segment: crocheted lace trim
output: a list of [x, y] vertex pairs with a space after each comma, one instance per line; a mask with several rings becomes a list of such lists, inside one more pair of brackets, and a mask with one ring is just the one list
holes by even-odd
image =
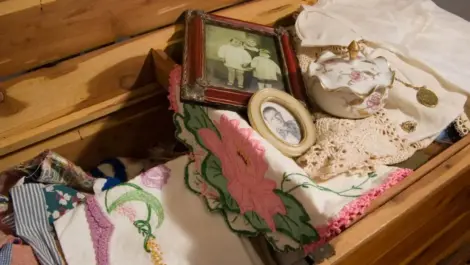
[[406, 139], [400, 136], [397, 126], [391, 122], [384, 111], [379, 112], [367, 118], [358, 120], [341, 119], [332, 117], [321, 113], [315, 113], [317, 134], [317, 143], [313, 146], [303, 155], [298, 158], [296, 162], [312, 177], [324, 180], [342, 173], [357, 174], [364, 174], [375, 171], [375, 166], [380, 165], [387, 165], [399, 163], [409, 158], [417, 150]]
[[461, 137], [463, 137], [467, 135], [470, 131], [470, 121], [468, 117], [465, 113], [463, 113], [455, 120], [454, 125], [455, 129], [456, 129], [460, 136]]
[[[392, 120], [393, 116], [389, 111], [383, 110], [367, 118], [358, 120], [352, 120], [335, 118], [320, 112], [315, 112], [317, 135], [317, 143], [309, 149], [306, 153], [299, 157], [296, 161], [309, 175], [320, 180], [326, 180], [341, 173], [356, 174], [366, 174], [375, 171], [375, 165], [390, 165], [404, 161], [413, 155], [417, 150], [425, 148], [432, 143], [433, 137], [412, 144], [404, 137], [404, 133], [397, 123]], [[296, 50], [301, 70], [305, 75], [309, 65], [320, 53], [319, 49], [300, 46], [301, 41], [297, 36], [295, 30], [290, 29], [291, 33], [296, 43]]]
[[109, 244], [111, 236], [114, 230], [114, 226], [108, 219], [105, 214], [101, 209], [95, 197], [90, 195], [86, 200], [85, 209], [86, 218], [88, 223], [95, 253], [95, 259], [97, 265], [109, 265]]
[[338, 235], [351, 225], [353, 221], [357, 220], [359, 217], [363, 216], [368, 207], [370, 206], [371, 202], [381, 195], [388, 189], [394, 186], [408, 176], [413, 172], [411, 169], [398, 169], [395, 171], [390, 173], [387, 179], [383, 184], [376, 188], [372, 189], [347, 205], [333, 218], [326, 225], [316, 228], [320, 236], [320, 240], [311, 244], [303, 246], [304, 252], [307, 254], [316, 250], [317, 248], [322, 246]]

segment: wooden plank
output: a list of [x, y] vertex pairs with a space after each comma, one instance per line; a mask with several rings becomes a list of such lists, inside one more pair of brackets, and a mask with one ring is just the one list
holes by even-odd
[[0, 172], [29, 159], [30, 159], [47, 149], [55, 151], [80, 166], [86, 168], [95, 165], [105, 158], [118, 156], [131, 157], [146, 157], [148, 149], [160, 142], [175, 142], [174, 133], [174, 127], [172, 119], [172, 112], [168, 110], [168, 103], [165, 95], [158, 95], [150, 98], [137, 105], [121, 110], [72, 130], [65, 132], [33, 145], [0, 158]]
[[[332, 265], [353, 264], [399, 264], [418, 247], [433, 238], [432, 231], [439, 231], [460, 215], [469, 212], [468, 201], [470, 186], [470, 136], [462, 140], [422, 167], [422, 171], [428, 171], [422, 178], [394, 197], [385, 204], [348, 229], [331, 242], [336, 251], [336, 255], [329, 260]], [[445, 157], [456, 150], [458, 151], [448, 159]], [[416, 171], [416, 176], [420, 175], [421, 168]], [[398, 185], [408, 186], [406, 182]], [[434, 169], [428, 172], [429, 167]], [[435, 164], [439, 164], [436, 168]]]
[[68, 0], [43, 1], [41, 9], [40, 1], [34, 0], [7, 0], [0, 2], [0, 61], [0, 77], [24, 71], [75, 54], [110, 43], [122, 38], [131, 36], [173, 23], [186, 9], [195, 8], [210, 11], [218, 9], [242, 2], [243, 0], [212, 0], [208, 1], [190, 0]]
[[168, 88], [169, 84], [169, 80], [168, 77], [173, 68], [177, 66], [177, 64], [173, 61], [171, 57], [170, 57], [162, 50], [156, 50], [152, 49], [151, 52], [154, 65], [154, 73], [158, 83], [164, 87], [164, 88]]
[[[367, 214], [374, 211], [380, 207], [407, 188], [415, 183], [432, 171], [445, 162], [464, 148], [470, 144], [470, 136], [464, 138], [450, 147], [446, 149], [442, 148], [442, 152], [436, 156], [436, 152], [433, 151], [432, 153], [435, 157], [430, 160], [426, 163], [415, 170], [412, 174], [390, 189], [386, 191], [380, 196], [373, 201], [363, 216], [354, 221], [354, 223], [359, 221], [367, 216]], [[431, 143], [431, 149], [437, 149], [435, 143]]]
[[[441, 262], [448, 265], [465, 264], [465, 262], [470, 261], [470, 214], [466, 213], [453, 220], [448, 226], [441, 229], [440, 236], [433, 241], [430, 245], [415, 251], [412, 259], [407, 261], [408, 264], [437, 264]], [[462, 259], [463, 263], [452, 262], [450, 261], [458, 258]]]
[[[5, 99], [0, 105], [0, 156], [19, 149], [31, 144], [89, 121], [87, 108], [99, 105], [102, 110], [94, 112], [96, 119], [109, 113], [107, 109], [115, 103], [116, 98], [121, 98], [120, 104], [125, 104], [131, 101], [135, 103], [153, 92], [142, 92], [142, 87], [135, 85], [136, 80], [141, 84], [150, 84], [155, 81], [148, 79], [148, 74], [141, 74], [149, 71], [153, 73], [150, 68], [142, 67], [150, 49], [165, 49], [169, 45], [182, 42], [181, 28], [176, 26], [170, 26], [165, 28], [122, 43], [116, 44], [60, 63], [53, 67], [41, 69], [2, 83], [0, 89], [5, 94]], [[286, 16], [297, 10], [302, 1], [298, 0], [264, 0], [243, 4], [218, 12], [216, 14], [268, 25], [275, 23], [278, 19]], [[52, 127], [43, 125], [60, 118], [63, 123], [59, 122]], [[79, 112], [84, 115], [75, 115], [72, 120], [70, 114]], [[144, 77], [139, 81], [139, 75]]]

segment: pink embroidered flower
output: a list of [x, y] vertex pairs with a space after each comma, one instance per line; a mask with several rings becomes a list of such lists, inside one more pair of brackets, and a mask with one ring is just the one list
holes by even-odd
[[136, 219], [136, 212], [134, 208], [125, 206], [119, 206], [116, 210], [119, 214], [128, 218], [130, 220], [128, 221], [134, 222]]
[[202, 181], [201, 181], [199, 185], [200, 185], [200, 188], [201, 196], [207, 197], [205, 198], [209, 199], [218, 200], [219, 198], [219, 194], [213, 190], [213, 189], [209, 187], [206, 182]]
[[376, 109], [376, 108], [380, 107], [381, 103], [382, 95], [378, 92], [374, 92], [367, 98], [366, 103], [368, 108]]
[[198, 172], [200, 172], [201, 168], [202, 159], [203, 159], [205, 154], [204, 152], [200, 150], [195, 150], [197, 151], [191, 152], [189, 154], [189, 159], [193, 161], [194, 161], [197, 173]]
[[363, 80], [363, 76], [361, 72], [359, 71], [354, 70], [350, 73], [350, 77], [351, 81], [355, 82], [359, 82], [359, 81]]
[[178, 112], [179, 110], [178, 106], [179, 98], [179, 92], [181, 73], [181, 66], [177, 65], [179, 66], [175, 66], [173, 70], [171, 71], [169, 81], [169, 92], [168, 99], [170, 103], [170, 105], [169, 109], [175, 111], [173, 112]]
[[204, 145], [220, 159], [223, 175], [228, 181], [227, 187], [228, 191], [237, 202], [240, 208], [241, 215], [248, 211], [253, 211], [263, 218], [272, 231], [276, 231], [273, 216], [278, 213], [282, 214], [286, 214], [286, 210], [284, 205], [281, 200], [272, 190], [276, 188], [276, 184], [273, 180], [264, 178], [268, 166], [264, 158], [265, 151], [260, 142], [252, 138], [253, 129], [249, 128], [239, 128], [239, 121], [235, 119], [231, 120], [225, 115], [222, 115], [219, 123], [214, 122], [221, 136], [221, 138], [212, 130], [205, 128], [199, 130], [198, 133], [202, 138]]
[[161, 190], [163, 186], [167, 183], [168, 179], [170, 176], [171, 170], [165, 165], [161, 165], [152, 168], [143, 173], [141, 177], [141, 181], [144, 186], [151, 188], [156, 188], [160, 190]]

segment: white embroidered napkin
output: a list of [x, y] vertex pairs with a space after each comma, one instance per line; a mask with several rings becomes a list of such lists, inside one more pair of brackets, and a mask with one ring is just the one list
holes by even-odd
[[96, 196], [89, 196], [86, 202], [56, 221], [54, 225], [68, 265], [98, 264], [100, 265], [157, 264], [197, 265], [242, 264], [262, 265], [261, 261], [249, 244], [230, 231], [219, 216], [208, 213], [207, 209], [184, 185], [185, 168], [188, 158], [184, 156], [149, 170], [123, 185], [117, 186]]
[[280, 252], [301, 249], [308, 253], [337, 235], [365, 211], [371, 202], [384, 191], [410, 174], [411, 170], [382, 166], [378, 167], [376, 171], [369, 174], [339, 175], [330, 181], [319, 183], [306, 174], [292, 159], [285, 156], [262, 137], [236, 112], [215, 109], [198, 105], [180, 103], [179, 98], [179, 87], [181, 68], [177, 67], [171, 73], [169, 95], [171, 107], [175, 112], [174, 120], [177, 128], [177, 138], [186, 145], [191, 152], [185, 172], [189, 190], [201, 196], [208, 208], [225, 220], [230, 229], [242, 235], [255, 236], [262, 233], [275, 249]]

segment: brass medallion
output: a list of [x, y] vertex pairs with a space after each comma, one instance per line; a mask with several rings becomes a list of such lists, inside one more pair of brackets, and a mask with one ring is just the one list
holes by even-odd
[[412, 121], [407, 121], [400, 124], [400, 125], [403, 130], [408, 133], [411, 133], [415, 131], [416, 129], [417, 123]]
[[416, 95], [417, 101], [424, 106], [432, 108], [437, 106], [438, 102], [439, 101], [437, 96], [434, 92], [430, 90], [425, 87], [420, 87]]

